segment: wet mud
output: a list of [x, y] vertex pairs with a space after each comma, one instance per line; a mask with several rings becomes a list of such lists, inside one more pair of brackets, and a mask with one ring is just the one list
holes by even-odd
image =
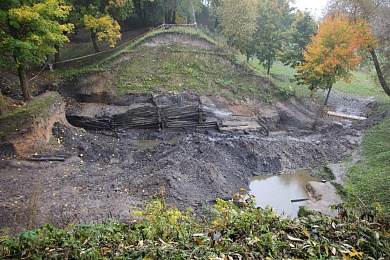
[[[167, 202], [182, 209], [192, 207], [197, 215], [206, 213], [209, 201], [219, 197], [229, 197], [242, 188], [249, 189], [249, 177], [261, 175], [289, 174], [301, 169], [316, 168], [325, 162], [338, 163], [360, 145], [362, 133], [371, 123], [353, 122], [327, 116], [318, 112], [303, 101], [291, 100], [272, 107], [259, 101], [232, 102], [213, 97], [190, 96], [196, 99], [195, 106], [201, 106], [219, 126], [230, 124], [229, 128], [218, 127], [200, 128], [195, 126], [158, 129], [129, 129], [114, 131], [109, 129], [87, 130], [79, 126], [75, 127], [63, 121], [54, 123], [51, 142], [56, 144], [52, 155], [63, 156], [64, 160], [40, 160], [32, 161], [27, 158], [11, 158], [4, 156], [0, 163], [0, 226], [10, 228], [12, 234], [50, 222], [59, 227], [74, 223], [98, 223], [107, 218], [114, 218], [125, 222], [131, 221], [129, 213], [134, 208], [142, 207], [143, 203], [154, 197], [165, 197]], [[100, 103], [85, 103], [74, 101], [67, 103], [67, 115], [96, 119], [103, 114], [107, 117], [124, 113], [135, 106], [109, 107]], [[168, 105], [184, 106], [167, 100], [178, 100], [169, 96], [160, 98]], [[269, 129], [267, 133], [260, 131], [265, 125]], [[248, 121], [257, 123], [254, 128]]]

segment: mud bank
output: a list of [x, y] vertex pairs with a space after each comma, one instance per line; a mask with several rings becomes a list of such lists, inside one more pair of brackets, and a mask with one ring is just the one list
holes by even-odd
[[[63, 226], [72, 223], [88, 223], [99, 222], [108, 217], [116, 218], [122, 221], [129, 221], [129, 209], [136, 207], [141, 207], [143, 202], [154, 196], [166, 196], [168, 203], [183, 209], [192, 206], [197, 214], [203, 214], [208, 201], [220, 197], [229, 197], [241, 188], [248, 188], [250, 177], [257, 175], [288, 174], [300, 169], [314, 168], [325, 162], [337, 162], [341, 160], [360, 144], [362, 132], [370, 124], [366, 122], [358, 124], [336, 118], [322, 117], [308, 105], [296, 100], [291, 100], [272, 107], [259, 101], [231, 102], [215, 97], [201, 97], [195, 95], [196, 104], [208, 108], [208, 112], [222, 125], [231, 124], [229, 129], [187, 127], [160, 129], [128, 129], [124, 131], [98, 130], [87, 130], [59, 121], [53, 125], [51, 144], [55, 144], [55, 153], [68, 155], [64, 161], [31, 161], [23, 159], [4, 159], [0, 161], [1, 176], [0, 181], [0, 227], [11, 227], [12, 233], [47, 223]], [[72, 101], [68, 103], [67, 114], [83, 116], [93, 119], [102, 115], [109, 116], [127, 111], [129, 106], [113, 108], [103, 104], [97, 105], [93, 103], [85, 104]], [[247, 122], [254, 122], [261, 127], [258, 122], [259, 117], [269, 130], [270, 136], [255, 130]], [[168, 96], [160, 100], [179, 100]], [[169, 101], [169, 105], [175, 104]]]

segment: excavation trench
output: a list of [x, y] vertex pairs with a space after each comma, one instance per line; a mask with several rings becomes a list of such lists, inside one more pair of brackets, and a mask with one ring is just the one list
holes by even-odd
[[[1, 190], [5, 191], [1, 196], [1, 227], [9, 227], [14, 232], [48, 223], [62, 226], [72, 223], [87, 223], [100, 222], [109, 216], [124, 221], [130, 221], [129, 210], [140, 207], [151, 197], [164, 196], [169, 203], [183, 209], [191, 207], [198, 213], [204, 213], [209, 201], [219, 197], [229, 197], [241, 188], [249, 189], [250, 178], [256, 176], [273, 176], [279, 174], [289, 174], [301, 169], [315, 168], [327, 161], [335, 163], [341, 160], [360, 144], [362, 127], [355, 127], [355, 123], [322, 115], [319, 110], [304, 102], [293, 99], [273, 106], [254, 100], [231, 102], [218, 97], [186, 93], [182, 94], [130, 95], [117, 99], [105, 96], [106, 103], [101, 96], [80, 99], [67, 96], [66, 116], [69, 123], [58, 122], [54, 124], [52, 142], [56, 143], [53, 155], [66, 155], [63, 161], [53, 160], [1, 160], [2, 172], [8, 173], [0, 179]], [[281, 191], [276, 188], [267, 192], [272, 196]]]

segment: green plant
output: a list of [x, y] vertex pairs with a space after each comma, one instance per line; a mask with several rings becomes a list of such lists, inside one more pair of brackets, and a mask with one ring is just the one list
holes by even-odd
[[354, 207], [350, 205], [338, 205], [334, 207], [340, 214], [334, 217], [314, 212], [308, 211], [298, 219], [293, 220], [278, 216], [270, 207], [258, 209], [251, 200], [245, 200], [252, 197], [246, 190], [242, 189], [228, 201], [218, 199], [212, 207], [212, 216], [199, 221], [191, 208], [184, 212], [166, 204], [164, 199], [153, 199], [142, 208], [133, 208], [130, 214], [133, 219], [131, 224], [122, 223], [109, 219], [102, 224], [70, 226], [64, 229], [58, 229], [51, 225], [45, 225], [40, 228], [21, 233], [19, 237], [14, 239], [3, 238], [0, 242], [0, 258], [29, 258], [33, 259], [48, 258], [61, 259], [65, 258], [78, 259], [197, 259], [221, 258], [284, 259], [362, 259], [362, 257], [385, 258], [390, 256], [389, 218], [380, 208]]
[[388, 162], [390, 161], [390, 137], [387, 130], [390, 129], [390, 118], [388, 115], [383, 121], [366, 132], [363, 139], [363, 160], [358, 162], [348, 169], [347, 175], [348, 179], [347, 191], [354, 196], [360, 197], [366, 204], [370, 204], [376, 202], [380, 203], [384, 208], [387, 213], [390, 213], [390, 203], [388, 195], [388, 186], [390, 182], [390, 177], [388, 173], [390, 172], [390, 167]]

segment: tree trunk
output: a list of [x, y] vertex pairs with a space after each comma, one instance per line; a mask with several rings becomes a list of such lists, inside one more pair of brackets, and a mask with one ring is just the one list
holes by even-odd
[[0, 90], [0, 116], [5, 114], [7, 112], [7, 108], [6, 103], [2, 94]]
[[171, 20], [172, 24], [176, 24], [176, 12], [174, 9], [172, 12], [172, 19]]
[[21, 66], [22, 67], [18, 67], [18, 74], [22, 91], [22, 93], [24, 101], [28, 101], [31, 100], [31, 95], [27, 80], [26, 73], [26, 72], [25, 68]]
[[379, 83], [380, 81], [381, 86], [387, 95], [390, 96], [390, 89], [386, 81], [385, 77], [384, 77], [380, 66], [376, 53], [374, 49], [371, 49], [370, 52], [371, 55], [373, 60], [376, 71], [378, 77]]
[[100, 52], [100, 50], [98, 44], [97, 34], [93, 32], [91, 32], [91, 37], [94, 49], [96, 53]]
[[[14, 49], [13, 53], [13, 57], [17, 67], [20, 84], [24, 101], [29, 101], [31, 98], [31, 96], [26, 76], [26, 72], [21, 57], [22, 59], [23, 55], [20, 47], [18, 47]], [[10, 31], [10, 35], [14, 38], [18, 40], [17, 31], [14, 26], [11, 25], [9, 21], [8, 22], [8, 27]]]
[[165, 16], [165, 22], [166, 24], [170, 24], [171, 15], [170, 10], [167, 10]]
[[144, 18], [145, 18], [142, 13], [141, 1], [139, 0], [133, 0], [133, 2], [134, 8], [141, 26], [142, 28], [145, 24], [145, 22]]
[[53, 67], [53, 69], [56, 69], [57, 67], [57, 63], [58, 63], [61, 61], [60, 56], [60, 46], [58, 45], [55, 46], [56, 51], [55, 56], [55, 61]]
[[267, 75], [270, 75], [270, 70], [271, 66], [270, 62], [267, 62]]
[[213, 29], [215, 30], [218, 26], [219, 25], [219, 21], [217, 17], [215, 20], [214, 27]]
[[330, 83], [328, 91], [324, 105], [326, 106], [329, 98], [332, 87], [332, 83], [331, 85]]

